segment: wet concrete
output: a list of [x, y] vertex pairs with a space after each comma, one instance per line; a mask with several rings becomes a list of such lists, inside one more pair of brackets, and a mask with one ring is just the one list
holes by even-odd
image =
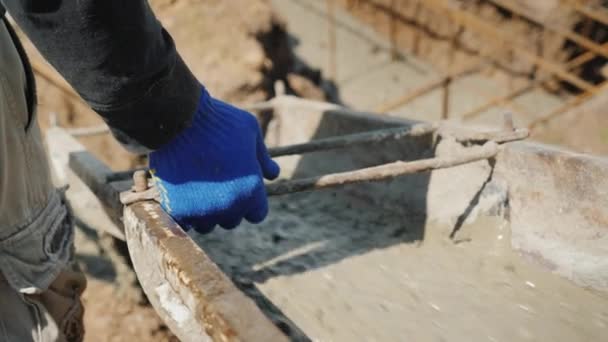
[[[194, 236], [207, 253], [286, 331], [294, 338], [307, 338], [320, 341], [403, 341], [600, 341], [608, 334], [608, 296], [578, 287], [572, 283], [528, 262], [511, 250], [508, 224], [503, 219], [483, 218], [472, 224], [463, 226], [455, 240], [449, 239], [449, 227], [420, 222], [420, 218], [406, 213], [378, 208], [346, 191], [291, 195], [271, 200], [271, 216], [261, 227], [245, 224], [235, 231], [219, 230], [208, 236]], [[420, 226], [425, 228], [424, 240], [420, 240]]]

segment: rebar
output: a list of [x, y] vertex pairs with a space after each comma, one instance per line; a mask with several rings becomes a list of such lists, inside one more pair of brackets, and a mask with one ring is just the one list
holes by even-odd
[[433, 170], [447, 168], [461, 165], [495, 157], [499, 150], [498, 144], [492, 141], [481, 146], [475, 146], [459, 155], [418, 160], [409, 162], [398, 161], [378, 166], [361, 169], [353, 171], [330, 174], [316, 177], [301, 179], [270, 184], [266, 186], [266, 191], [269, 196], [276, 196], [306, 191], [317, 190], [333, 187], [366, 182], [389, 180], [400, 176]]

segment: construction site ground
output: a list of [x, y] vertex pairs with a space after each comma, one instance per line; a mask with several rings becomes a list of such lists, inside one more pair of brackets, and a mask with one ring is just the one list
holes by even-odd
[[[410, 219], [387, 213], [357, 199], [329, 192], [312, 196], [295, 196], [271, 200], [271, 217], [261, 228], [245, 225], [234, 233], [219, 231], [207, 237], [196, 237], [237, 281], [242, 288], [259, 291], [281, 307], [266, 308], [277, 319], [290, 318], [282, 327], [296, 337], [302, 329], [309, 337], [324, 340], [358, 340], [366, 330], [370, 340], [392, 340], [399, 334], [417, 340], [467, 340], [468, 335], [491, 341], [513, 340], [576, 340], [578, 336], [599, 341], [607, 327], [606, 298], [579, 288], [555, 276], [544, 273], [519, 259], [508, 247], [508, 236], [496, 222], [482, 222], [468, 228], [467, 234], [476, 234], [472, 242], [456, 246], [440, 233], [428, 235], [421, 249], [417, 243], [402, 243]], [[220, 1], [158, 0], [151, 1], [159, 18], [175, 38], [180, 51], [199, 79], [218, 97], [236, 103], [251, 103], [271, 97], [275, 72], [286, 78], [280, 63], [289, 61], [282, 46], [274, 50], [264, 45], [264, 36], [271, 40], [280, 22], [274, 11], [284, 17], [295, 54], [308, 67], [321, 69], [324, 81], [335, 83], [333, 98], [354, 109], [370, 111], [441, 75], [430, 63], [401, 50], [402, 58], [392, 60], [388, 40], [340, 7], [336, 8], [337, 48], [336, 73], [330, 78], [327, 9], [324, 0]], [[89, 289], [85, 292], [87, 341], [168, 341], [172, 335], [152, 310], [140, 297], [115, 285], [125, 271], [115, 260], [103, 238], [80, 227], [77, 234], [77, 257], [89, 275]], [[534, 138], [585, 152], [608, 155], [608, 116], [595, 110], [576, 116], [567, 113], [537, 132]], [[39, 120], [44, 129], [55, 116], [61, 126], [70, 127], [95, 126], [103, 122], [82, 103], [39, 75]], [[493, 97], [509, 91], [509, 78], [489, 69], [458, 80], [451, 85], [450, 108], [451, 119]], [[496, 107], [472, 122], [483, 125], [497, 123], [505, 110], [514, 111], [517, 123], [523, 126], [534, 117], [518, 115], [517, 107], [528, 113], [546, 113], [564, 103], [568, 97], [541, 90], [517, 98], [515, 107]], [[116, 170], [142, 165], [146, 160], [128, 154], [109, 135], [80, 138], [87, 147]], [[437, 90], [389, 113], [426, 121], [440, 118], [442, 90]], [[270, 255], [271, 247], [311, 256], [300, 263], [281, 264], [281, 255]], [[298, 88], [303, 96], [319, 97], [320, 87], [301, 77], [289, 87]], [[45, 64], [30, 44], [25, 44], [35, 64]], [[226, 252], [232, 248], [238, 251], [246, 246], [253, 248], [246, 253]], [[312, 235], [305, 234], [312, 226], [322, 228]], [[395, 317], [378, 323], [376, 317]], [[426, 231], [444, 232], [440, 226]], [[476, 298], [481, 288], [485, 288], [482, 298]], [[243, 255], [252, 255], [243, 265]], [[387, 247], [371, 251], [373, 245]]]

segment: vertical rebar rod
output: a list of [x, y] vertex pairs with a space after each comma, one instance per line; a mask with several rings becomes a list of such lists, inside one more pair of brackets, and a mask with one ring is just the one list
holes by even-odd
[[337, 46], [335, 8], [335, 0], [326, 0], [328, 23], [328, 71], [329, 75], [332, 80], [336, 81], [337, 77], [337, 69], [336, 52]]
[[449, 76], [445, 78], [443, 85], [442, 109], [441, 112], [441, 119], [444, 120], [448, 119], [449, 115], [449, 105], [450, 87], [452, 80], [452, 78], [453, 77]]
[[399, 59], [399, 55], [397, 43], [397, 21], [395, 17], [396, 15], [396, 4], [397, 0], [391, 0], [390, 4], [389, 23], [389, 30], [391, 49], [391, 59], [394, 61]]
[[[415, 32], [414, 33], [412, 51], [414, 55], [414, 56], [418, 56], [420, 52], [421, 30], [417, 29], [413, 31]], [[421, 6], [420, 0], [415, 0], [414, 19], [414, 21], [418, 22], [418, 20], [422, 5]]]

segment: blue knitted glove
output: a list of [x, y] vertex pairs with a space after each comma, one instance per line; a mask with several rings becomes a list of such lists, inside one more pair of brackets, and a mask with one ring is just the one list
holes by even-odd
[[252, 223], [260, 223], [268, 214], [268, 204], [264, 186], [263, 178], [273, 179], [279, 176], [280, 168], [270, 157], [265, 146], [258, 123], [253, 115], [213, 98], [203, 89], [198, 108], [195, 114], [192, 125], [166, 145], [151, 153], [149, 159], [152, 174], [160, 193], [162, 207], [186, 230], [193, 229], [202, 233], [210, 232], [217, 225], [227, 229], [232, 229], [239, 225], [243, 218]]

